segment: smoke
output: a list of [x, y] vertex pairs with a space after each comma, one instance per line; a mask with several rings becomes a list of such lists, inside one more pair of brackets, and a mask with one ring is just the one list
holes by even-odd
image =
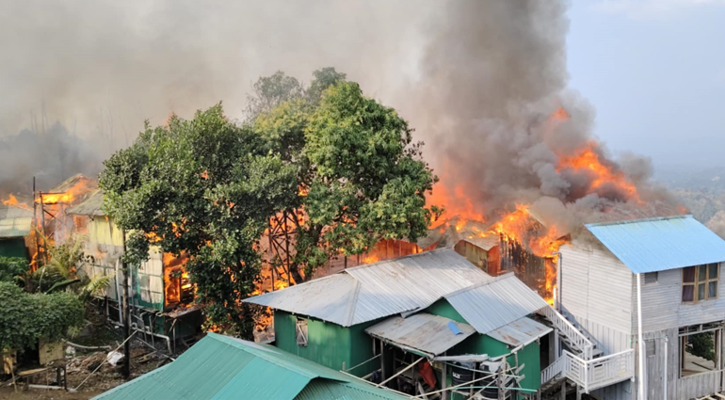
[[[454, 213], [464, 208], [467, 201], [472, 201], [475, 209], [491, 220], [521, 204], [531, 204], [537, 213], [546, 215], [564, 231], [572, 232], [584, 221], [608, 219], [604, 214], [621, 217], [640, 217], [672, 212], [673, 201], [666, 191], [652, 182], [652, 169], [650, 160], [630, 154], [622, 155], [617, 162], [592, 133], [595, 117], [595, 110], [582, 96], [567, 87], [568, 75], [566, 68], [566, 36], [569, 26], [563, 2], [522, 1], [497, 2], [450, 2], [444, 13], [430, 22], [422, 59], [413, 121], [428, 143], [428, 156], [432, 155], [442, 177], [440, 190], [459, 195], [445, 201]], [[607, 172], [605, 176], [587, 166], [592, 163], [575, 159], [585, 151]]]
[[[576, 171], [558, 169], [558, 160], [596, 140], [591, 134], [595, 114], [591, 104], [567, 88], [566, 53], [567, 16], [564, 1], [373, 0], [341, 1], [329, 0], [289, 1], [275, 0], [198, 2], [172, 0], [115, 2], [108, 0], [57, 1], [28, 0], [21, 2], [4, 1], [0, 21], [0, 80], [0, 138], [28, 128], [38, 133], [50, 121], [58, 121], [74, 132], [59, 138], [58, 159], [74, 159], [81, 163], [65, 163], [65, 174], [94, 170], [112, 151], [131, 144], [147, 118], [153, 124], [163, 123], [171, 112], [188, 117], [196, 110], [223, 101], [228, 116], [241, 119], [253, 81], [278, 70], [307, 81], [313, 70], [331, 65], [361, 85], [367, 94], [397, 109], [416, 129], [416, 136], [426, 142], [425, 154], [451, 194], [457, 191], [489, 217], [517, 203], [532, 203], [543, 196], [560, 201], [562, 208], [585, 203], [592, 209], [602, 209], [606, 202], [622, 202], [626, 197], [617, 186], [592, 189], [593, 177]], [[630, 157], [618, 164], [607, 157], [605, 162], [622, 171], [640, 188], [649, 187], [651, 168], [646, 160]], [[8, 168], [16, 159], [1, 157], [2, 180], [28, 179], [34, 168]], [[4, 151], [38, 159], [42, 152], [32, 145], [22, 149], [15, 139], [3, 142]], [[569, 118], [550, 117], [561, 106]], [[35, 133], [33, 144], [43, 142], [49, 136]], [[593, 150], [605, 158], [606, 150], [597, 144]]]

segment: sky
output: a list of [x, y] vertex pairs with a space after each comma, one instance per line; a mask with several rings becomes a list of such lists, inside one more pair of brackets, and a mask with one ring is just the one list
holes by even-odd
[[588, 99], [596, 109], [595, 134], [606, 142], [612, 152], [631, 151], [651, 158], [657, 170], [678, 167], [701, 168], [725, 166], [725, 24], [725, 0], [645, 0], [641, 1], [572, 1], [569, 7], [570, 25], [567, 60], [571, 86]]

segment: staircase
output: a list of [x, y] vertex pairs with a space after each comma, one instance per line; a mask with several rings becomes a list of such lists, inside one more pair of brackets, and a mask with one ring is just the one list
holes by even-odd
[[541, 373], [541, 393], [546, 393], [560, 386], [563, 380], [567, 380], [580, 387], [585, 393], [630, 379], [634, 376], [634, 350], [631, 349], [604, 357], [602, 350], [598, 349], [594, 341], [592, 340], [552, 307], [546, 307], [538, 311], [559, 334], [560, 339], [566, 348], [562, 351], [562, 355]]

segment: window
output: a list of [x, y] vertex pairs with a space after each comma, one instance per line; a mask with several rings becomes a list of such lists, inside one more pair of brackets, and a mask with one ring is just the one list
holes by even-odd
[[644, 284], [647, 285], [655, 283], [657, 283], [658, 279], [658, 272], [651, 272], [649, 273], [645, 273], [644, 276]]
[[702, 329], [705, 327], [698, 327], [695, 332], [683, 334], [681, 329], [679, 346], [680, 372], [680, 376], [683, 377], [713, 371], [717, 369], [718, 361], [717, 348], [716, 343], [718, 343], [720, 333], [720, 329]]
[[308, 332], [307, 319], [297, 318], [296, 321], [296, 342], [298, 346], [302, 347], [306, 347], [308, 344]]
[[691, 303], [718, 298], [719, 264], [717, 263], [683, 268], [682, 281], [682, 302], [687, 303]]

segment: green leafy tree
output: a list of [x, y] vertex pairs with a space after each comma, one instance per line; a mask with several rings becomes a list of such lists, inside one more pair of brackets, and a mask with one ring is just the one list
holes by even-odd
[[53, 342], [69, 335], [72, 331], [81, 327], [83, 323], [83, 305], [79, 298], [69, 293], [39, 294], [28, 294], [12, 283], [0, 282], [0, 349], [7, 349], [20, 350], [28, 348], [35, 348], [40, 338]]
[[252, 119], [261, 113], [268, 112], [280, 104], [286, 101], [304, 96], [304, 89], [302, 85], [296, 78], [288, 76], [283, 71], [279, 71], [268, 77], [263, 77], [253, 84], [252, 89], [252, 94], [248, 96], [247, 114]]
[[253, 313], [239, 301], [255, 290], [261, 264], [258, 242], [268, 224], [269, 217], [295, 200], [297, 189], [296, 171], [292, 165], [283, 163], [279, 155], [270, 153], [267, 144], [250, 127], [234, 124], [225, 117], [221, 105], [197, 112], [193, 119], [187, 121], [172, 115], [168, 126], [148, 127], [131, 147], [118, 152], [105, 162], [105, 169], [100, 176], [100, 185], [106, 196], [104, 208], [120, 227], [132, 232], [127, 241], [126, 262], [136, 266], [146, 258], [151, 240], [166, 252], [188, 256], [187, 267], [191, 280], [197, 287], [198, 301], [206, 305], [205, 312], [209, 323], [250, 338], [253, 327]]
[[714, 334], [711, 332], [689, 335], [688, 338], [688, 342], [690, 346], [691, 352], [694, 355], [711, 361], [715, 361], [715, 347]]
[[296, 165], [298, 184], [303, 190], [289, 207], [302, 207], [306, 216], [303, 223], [298, 223], [293, 264], [290, 271], [298, 283], [304, 278], [297, 272], [302, 268], [308, 278], [315, 268], [325, 264], [332, 256], [363, 254], [382, 239], [407, 239], [413, 241], [427, 233], [427, 222], [435, 209], [425, 208], [425, 192], [431, 189], [436, 179], [421, 156], [421, 143], [412, 143], [412, 131], [405, 120], [392, 109], [364, 96], [358, 84], [344, 81], [345, 76], [327, 68], [316, 72], [306, 98], [288, 101], [257, 117], [254, 127], [267, 142], [268, 147], [285, 162]]

